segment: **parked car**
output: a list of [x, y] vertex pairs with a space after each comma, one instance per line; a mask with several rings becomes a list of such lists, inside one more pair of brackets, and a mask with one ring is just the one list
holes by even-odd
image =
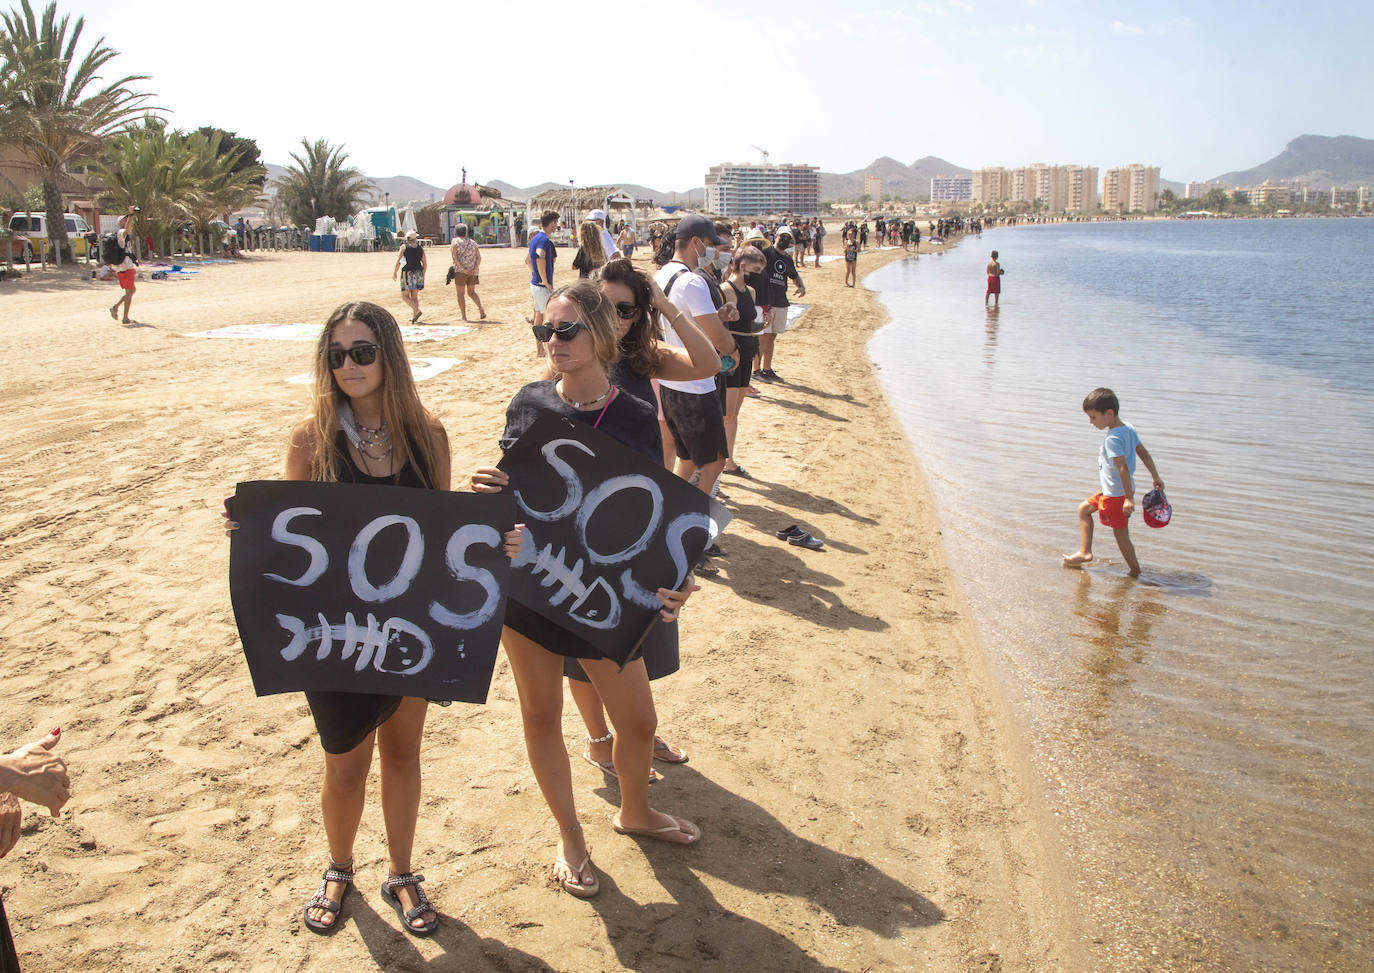
[[[16, 236], [11, 248], [15, 259], [27, 261], [37, 259], [42, 247], [41, 241], [48, 239], [46, 213], [14, 213], [9, 219], [8, 230]], [[75, 257], [85, 257], [95, 235], [90, 226], [82, 217], [71, 213], [63, 214], [67, 235]], [[19, 244], [19, 237], [24, 237], [23, 244]]]

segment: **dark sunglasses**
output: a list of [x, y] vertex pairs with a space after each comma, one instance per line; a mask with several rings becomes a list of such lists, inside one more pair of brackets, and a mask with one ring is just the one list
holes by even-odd
[[327, 354], [327, 361], [330, 369], [335, 370], [342, 367], [346, 357], [360, 366], [369, 366], [376, 361], [379, 349], [376, 344], [359, 344], [346, 349], [328, 349]]
[[639, 306], [635, 303], [629, 302], [618, 302], [614, 304], [615, 311], [618, 317], [623, 320], [631, 320], [639, 316], [640, 310]]
[[547, 343], [555, 336], [564, 341], [571, 341], [585, 325], [579, 321], [566, 322], [560, 327], [556, 329], [547, 325], [532, 325], [533, 334], [540, 343]]

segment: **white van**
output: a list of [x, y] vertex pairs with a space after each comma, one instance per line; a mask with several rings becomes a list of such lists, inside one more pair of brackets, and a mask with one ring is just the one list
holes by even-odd
[[[37, 259], [42, 247], [40, 241], [48, 239], [46, 213], [16, 213], [11, 216], [8, 228], [11, 233], [27, 237], [29, 241], [19, 259], [30, 260]], [[85, 257], [89, 243], [87, 234], [91, 233], [91, 227], [81, 216], [68, 213], [64, 217], [67, 235], [76, 257]]]

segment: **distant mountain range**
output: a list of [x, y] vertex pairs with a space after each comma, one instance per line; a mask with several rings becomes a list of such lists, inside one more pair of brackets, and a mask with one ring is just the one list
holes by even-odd
[[1316, 189], [1355, 188], [1361, 185], [1374, 185], [1374, 140], [1350, 136], [1333, 137], [1304, 134], [1289, 142], [1279, 155], [1253, 168], [1221, 174], [1212, 180], [1235, 186], [1250, 186], [1260, 184], [1267, 180], [1280, 181], [1301, 181]]
[[[1225, 173], [1213, 179], [1230, 185], [1253, 185], [1266, 181], [1303, 181], [1317, 189], [1374, 185], [1374, 140], [1348, 136], [1303, 135], [1290, 142], [1278, 156], [1251, 169]], [[929, 196], [930, 179], [939, 176], [970, 176], [971, 170], [932, 155], [921, 158], [908, 165], [884, 155], [863, 168], [846, 173], [819, 173], [822, 200], [856, 200], [864, 194], [864, 175], [872, 174], [882, 180], [882, 195], [909, 199]], [[441, 200], [448, 187], [433, 186], [406, 175], [387, 177], [369, 177], [379, 204], [389, 192], [393, 205], [412, 203], [422, 205]], [[635, 184], [621, 183], [615, 185], [639, 199], [652, 200], [659, 205], [703, 206], [706, 198], [703, 186], [675, 193]], [[548, 182], [521, 188], [500, 180], [492, 180], [486, 184], [510, 199], [523, 200], [545, 191], [566, 188], [562, 183]], [[1182, 196], [1185, 184], [1161, 178], [1160, 187]], [[269, 183], [285, 171], [283, 166], [267, 164]]]

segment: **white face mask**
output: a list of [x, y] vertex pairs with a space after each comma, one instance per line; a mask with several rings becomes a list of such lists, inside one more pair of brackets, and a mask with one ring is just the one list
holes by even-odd
[[727, 250], [719, 250], [716, 255], [715, 266], [721, 270], [728, 268], [732, 261], [731, 253]]
[[710, 269], [714, 266], [716, 254], [716, 248], [709, 245], [705, 247], [705, 253], [702, 257], [698, 258], [698, 266], [702, 269]]

